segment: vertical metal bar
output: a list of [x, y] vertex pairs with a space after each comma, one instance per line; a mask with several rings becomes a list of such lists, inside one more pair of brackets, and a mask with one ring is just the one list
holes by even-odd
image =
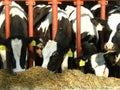
[[107, 0], [100, 0], [97, 2], [101, 4], [101, 18], [105, 20], [106, 18], [106, 6], [108, 2]]
[[[5, 7], [5, 35], [6, 39], [10, 37], [10, 8], [11, 0], [3, 0], [2, 4], [3, 3]], [[10, 63], [8, 55], [8, 50], [6, 50], [6, 56], [7, 68], [10, 68]]]
[[[108, 2], [107, 0], [99, 0], [98, 2], [101, 6], [101, 11], [100, 13], [101, 15], [100, 14], [101, 18], [105, 20], [106, 18], [106, 6]], [[100, 40], [101, 44], [101, 48], [103, 51], [104, 43], [104, 30], [103, 30], [100, 35], [100, 38], [101, 42]]]
[[[26, 0], [26, 5], [28, 5], [28, 25], [29, 33], [29, 37], [33, 37], [33, 5], [35, 5], [35, 1], [33, 0]], [[33, 58], [29, 58], [29, 67], [32, 67], [33, 65], [33, 60], [34, 62]], [[29, 46], [29, 49], [32, 53], [33, 51], [33, 47], [31, 46]]]
[[5, 25], [6, 35], [5, 35], [7, 39], [10, 35], [10, 6], [8, 5], [12, 4], [10, 2], [12, 1], [8, 0], [3, 0], [3, 4], [5, 5]]
[[47, 2], [50, 4], [52, 4], [52, 39], [54, 40], [55, 39], [58, 27], [58, 4], [59, 4], [58, 0], [52, 0], [52, 2]]
[[76, 12], [77, 26], [77, 33], [76, 38], [77, 52], [77, 57], [80, 57], [81, 53], [81, 33], [80, 35], [81, 31], [81, 5], [83, 5], [83, 0], [77, 0], [73, 3], [76, 5]]

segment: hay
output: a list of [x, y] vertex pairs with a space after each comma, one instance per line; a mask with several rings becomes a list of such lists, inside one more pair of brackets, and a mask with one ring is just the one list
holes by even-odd
[[120, 88], [120, 79], [115, 78], [111, 77], [107, 78], [103, 77], [98, 77], [92, 74], [83, 74], [81, 71], [77, 70], [67, 70], [61, 73], [58, 73], [56, 74], [46, 69], [37, 66], [35, 67], [29, 68], [29, 69], [22, 73], [18, 75], [14, 75], [9, 72], [8, 70], [0, 70], [0, 89], [7, 90], [14, 90], [12, 89], [19, 90], [31, 90], [48, 89], [54, 90], [59, 89], [81, 89], [79, 88], [86, 89], [111, 89], [109, 88], [116, 89]]

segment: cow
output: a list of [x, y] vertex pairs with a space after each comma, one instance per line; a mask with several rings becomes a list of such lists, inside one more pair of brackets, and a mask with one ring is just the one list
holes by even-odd
[[100, 19], [100, 15], [99, 17], [98, 15], [100, 14], [98, 14], [101, 8], [102, 7], [98, 4], [94, 6], [91, 9], [93, 13], [95, 16], [95, 17], [99, 18], [99, 21], [104, 25], [104, 31], [103, 29], [104, 37], [104, 41], [103, 39], [104, 45], [103, 49], [104, 55], [105, 64], [109, 70], [109, 75], [107, 76], [111, 77], [115, 77], [119, 78], [120, 77], [120, 73], [119, 69], [120, 71], [119, 60], [119, 32], [118, 34], [120, 25], [119, 17], [120, 15], [120, 7], [118, 5], [112, 4], [108, 4], [106, 8], [106, 20], [104, 20]]
[[118, 5], [112, 4], [108, 4], [106, 8], [106, 20], [104, 20], [100, 19], [100, 15], [99, 17], [100, 13], [99, 14], [101, 7], [101, 5], [99, 4], [96, 5], [91, 8], [91, 10], [95, 17], [99, 18], [99, 20], [104, 26], [103, 35], [104, 33], [104, 39], [103, 37], [104, 41], [103, 39], [104, 44], [103, 47], [104, 45], [103, 49], [104, 55], [103, 55], [105, 63], [104, 66], [105, 64], [108, 69], [109, 73], [106, 75], [110, 77], [115, 77], [119, 78], [120, 77], [120, 73], [119, 69], [120, 71], [119, 60], [119, 46], [118, 41], [119, 43], [118, 39], [119, 41], [119, 32], [118, 34], [119, 28], [119, 23], [120, 23], [119, 19], [120, 9]]
[[10, 60], [10, 69], [13, 73], [17, 73], [20, 72], [25, 71], [25, 70], [27, 67], [28, 51], [28, 41], [29, 43], [28, 36], [27, 19], [27, 15], [23, 8], [16, 3], [17, 2], [12, 1], [10, 7], [10, 35], [7, 39], [5, 36], [6, 31], [5, 30], [5, 8], [1, 0], [0, 5], [0, 21], [1, 19], [0, 26], [0, 45], [1, 49], [0, 51], [2, 60], [4, 61], [2, 61], [4, 64], [5, 69], [6, 67], [6, 53], [5, 53], [7, 48], [8, 53], [8, 57]]
[[120, 78], [118, 77], [120, 77], [120, 73], [119, 69], [120, 71], [120, 63], [119, 65], [120, 60], [119, 58], [120, 50], [119, 52], [120, 48], [119, 50], [120, 45], [119, 40], [120, 34], [119, 36], [120, 24], [120, 19], [119, 21], [120, 15], [120, 9], [119, 7], [114, 9], [113, 8], [110, 12], [109, 10], [109, 14], [106, 19], [107, 28], [106, 33], [110, 33], [109, 34], [107, 37], [107, 39], [104, 45], [104, 49], [106, 52], [106, 54], [104, 55], [106, 62], [108, 69], [109, 67], [109, 72], [110, 72], [109, 76], [114, 77]]
[[[98, 47], [99, 38], [98, 31], [102, 31], [103, 27], [98, 21], [97, 23], [97, 18], [96, 20], [90, 10], [86, 8], [83, 6], [81, 6], [81, 34], [80, 32], [81, 38], [81, 46], [82, 50], [81, 52], [81, 56], [76, 58], [76, 55], [74, 55], [77, 61], [76, 61], [81, 70], [85, 73], [94, 73], [94, 71], [91, 65], [90, 61], [91, 55], [92, 55], [98, 52], [99, 51], [98, 49], [99, 45]], [[77, 30], [76, 29], [76, 7], [70, 5], [66, 5], [68, 6], [65, 9], [65, 10], [68, 16], [70, 21], [71, 21], [74, 32], [75, 34]]]
[[73, 33], [72, 26], [69, 20], [68, 19], [67, 15], [65, 11], [59, 8], [58, 9], [58, 28], [55, 39], [53, 41], [52, 36], [52, 10], [51, 5], [49, 5], [39, 4], [34, 7], [34, 38], [33, 38], [36, 42], [35, 51], [37, 55], [37, 60], [41, 61], [41, 67], [47, 68], [49, 70], [55, 72], [62, 72], [62, 65], [64, 64], [63, 61], [67, 55], [67, 53], [69, 50], [70, 48], [73, 52], [74, 48], [74, 44], [75, 42], [73, 37], [76, 36]]

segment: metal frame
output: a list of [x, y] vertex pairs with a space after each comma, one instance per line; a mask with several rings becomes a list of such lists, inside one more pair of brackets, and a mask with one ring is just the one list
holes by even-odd
[[[79, 34], [81, 30], [80, 29], [81, 21], [80, 23], [81, 19], [80, 17], [81, 13], [81, 6], [83, 5], [84, 1], [98, 1], [98, 2], [101, 6], [101, 18], [104, 19], [106, 18], [105, 14], [106, 10], [106, 6], [108, 2], [108, 0], [14, 0], [12, 1], [26, 1], [26, 5], [28, 5], [28, 19], [29, 23], [28, 24], [29, 28], [28, 26], [29, 30], [29, 37], [32, 37], [33, 35], [33, 11], [32, 11], [36, 1], [43, 2], [48, 2], [48, 4], [52, 4], [52, 17], [55, 17], [53, 18], [52, 18], [52, 22], [55, 22], [52, 25], [52, 35], [53, 33], [52, 39], [54, 39], [56, 35], [57, 30], [58, 26], [57, 28], [58, 21], [57, 20], [58, 13], [57, 15], [58, 9], [57, 11], [58, 4], [61, 4], [61, 2], [70, 2], [72, 1], [76, 7], [77, 13], [76, 12], [77, 16], [77, 37], [76, 35], [77, 41], [76, 39], [77, 47], [77, 57], [79, 57], [81, 53], [81, 35]], [[5, 21], [6, 37], [7, 39], [10, 35], [10, 22], [9, 9], [10, 9], [9, 5], [11, 4], [11, 0], [2, 0], [4, 5], [5, 5], [5, 14], [6, 19]], [[29, 67], [32, 67], [33, 65], [33, 59], [30, 59]], [[32, 51], [33, 51], [33, 48], [31, 47], [28, 48]], [[110, 1], [119, 1], [117, 0], [109, 0]]]

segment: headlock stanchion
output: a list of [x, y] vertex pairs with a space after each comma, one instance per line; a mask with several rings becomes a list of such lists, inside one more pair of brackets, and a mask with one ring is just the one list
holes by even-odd
[[4, 6], [5, 6], [5, 18], [6, 16], [5, 25], [6, 35], [5, 35], [7, 39], [10, 35], [10, 14], [9, 16], [10, 8], [11, 0], [4, 0], [2, 1]]
[[77, 57], [80, 57], [81, 51], [81, 34], [80, 36], [81, 30], [81, 5], [83, 5], [83, 0], [75, 0], [74, 3], [76, 6], [76, 14], [77, 24], [76, 28], [77, 26], [77, 32], [76, 35], [77, 33], [76, 38], [77, 52]]
[[[101, 10], [100, 17], [105, 20], [106, 18], [106, 5], [108, 4], [108, 0], [99, 0], [98, 2], [101, 6]], [[100, 36], [100, 41], [101, 39], [100, 43], [101, 41], [101, 49], [103, 49], [104, 45], [104, 30], [103, 30]]]
[[[13, 0], [16, 1], [26, 1], [26, 5], [28, 5], [28, 23], [29, 33], [29, 37], [32, 37], [33, 35], [33, 5], [35, 5], [35, 1], [40, 1], [38, 2], [42, 1], [42, 2], [44, 1], [49, 3], [47, 4], [52, 4], [52, 32], [53, 36], [52, 34], [52, 39], [55, 39], [56, 34], [58, 26], [58, 19], [57, 21], [58, 15], [58, 4], [61, 4], [61, 2], [66, 1], [66, 2], [70, 2], [70, 1], [74, 2], [74, 5], [76, 5], [76, 9], [77, 23], [77, 38], [76, 36], [77, 40], [76, 39], [77, 47], [77, 57], [79, 57], [81, 52], [81, 36], [80, 34], [81, 28], [80, 24], [81, 26], [81, 5], [83, 5], [84, 1], [98, 1], [99, 4], [100, 2], [101, 8], [101, 18], [104, 19], [106, 18], [105, 14], [106, 8], [105, 8], [108, 2], [108, 0]], [[5, 5], [5, 20], [6, 18], [5, 23], [6, 37], [7, 39], [10, 35], [10, 17], [9, 12], [10, 8], [9, 5], [11, 4], [11, 0], [3, 0], [3, 4]], [[32, 67], [33, 65], [33, 59], [30, 59], [29, 63], [29, 67]], [[33, 48], [31, 47], [29, 47], [32, 52], [33, 50]]]
[[57, 1], [59, 0], [50, 0], [52, 1], [48, 2], [48, 4], [52, 4], [52, 39], [54, 40], [55, 39], [58, 27], [58, 4], [62, 4], [59, 2]]
[[108, 4], [108, 0], [98, 0], [98, 2], [101, 6], [101, 18], [105, 20], [106, 18], [106, 5]]
[[[28, 5], [28, 22], [29, 20], [28, 24], [29, 32], [29, 37], [33, 37], [33, 5], [35, 5], [35, 0], [26, 0], [26, 5]], [[33, 58], [29, 57], [29, 67], [32, 67], [33, 65]], [[32, 53], [33, 51], [33, 47], [31, 46], [29, 46], [29, 49]]]
[[[3, 0], [2, 2], [5, 7], [5, 35], [6, 39], [9, 38], [10, 34], [10, 14], [9, 16], [10, 8], [11, 0]], [[7, 68], [10, 68], [10, 63], [8, 55], [8, 50], [6, 50], [6, 56], [7, 62], [6, 60], [7, 64]]]

